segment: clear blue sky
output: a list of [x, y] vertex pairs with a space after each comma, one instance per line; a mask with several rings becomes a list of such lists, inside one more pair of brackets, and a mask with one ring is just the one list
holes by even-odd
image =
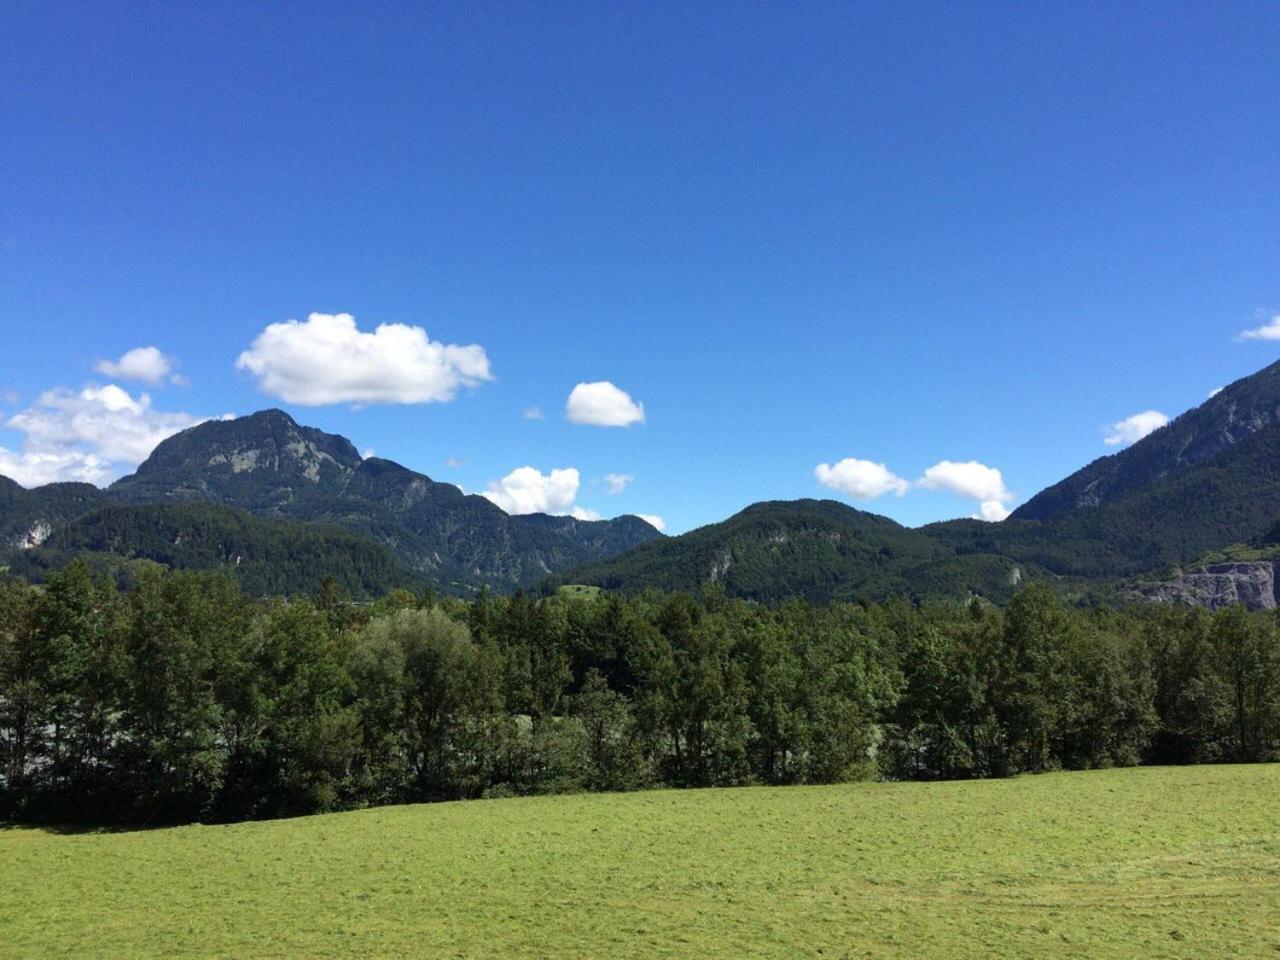
[[[274, 406], [432, 476], [478, 491], [523, 466], [579, 470], [579, 509], [659, 514], [674, 532], [719, 519], [758, 499], [833, 496], [911, 524], [974, 513], [980, 500], [914, 483], [939, 460], [974, 461], [1001, 470], [1009, 507], [1115, 446], [1104, 444], [1105, 426], [1149, 409], [1173, 415], [1280, 356], [1280, 341], [1235, 338], [1280, 313], [1280, 4], [1200, 4], [96, 4], [5, 3], [0, 12], [0, 459], [33, 476], [119, 474], [138, 450], [110, 444], [133, 429], [164, 431], [188, 418]], [[336, 388], [313, 405], [282, 399], [263, 374], [288, 361], [261, 344], [259, 371], [235, 364], [265, 328], [314, 313], [352, 313], [364, 334], [387, 322], [422, 327], [433, 343], [481, 346], [491, 370], [432, 403], [352, 402]], [[617, 428], [568, 422], [564, 404], [575, 383], [610, 381], [644, 406], [645, 422]], [[848, 458], [883, 463], [908, 489], [864, 501], [818, 483], [814, 467]], [[175, 359], [185, 384], [146, 384], [94, 370], [96, 363], [148, 345]], [[152, 401], [141, 414], [100, 391], [109, 383]], [[600, 479], [611, 472], [635, 477], [617, 496]]]

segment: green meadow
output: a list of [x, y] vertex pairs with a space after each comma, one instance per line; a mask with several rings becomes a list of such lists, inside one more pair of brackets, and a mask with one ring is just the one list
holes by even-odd
[[1028, 776], [1010, 780], [675, 791], [528, 798], [396, 807], [279, 821], [118, 832], [76, 833], [25, 827], [0, 828], [0, 954], [4, 957], [445, 957], [449, 958], [974, 957], [1280, 957], [1280, 765], [1130, 769]]

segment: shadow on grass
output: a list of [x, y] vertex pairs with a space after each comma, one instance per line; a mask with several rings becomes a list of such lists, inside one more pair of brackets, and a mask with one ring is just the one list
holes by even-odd
[[180, 822], [145, 824], [130, 824], [60, 821], [54, 822], [30, 821], [3, 819], [0, 823], [0, 834], [21, 831], [40, 832], [48, 834], [66, 836], [104, 834], [118, 834], [154, 831], [201, 824]]

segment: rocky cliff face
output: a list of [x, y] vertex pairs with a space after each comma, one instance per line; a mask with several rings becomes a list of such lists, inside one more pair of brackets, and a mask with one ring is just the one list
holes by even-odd
[[1189, 569], [1178, 576], [1162, 583], [1141, 585], [1134, 592], [1143, 599], [1155, 602], [1181, 603], [1213, 610], [1239, 603], [1251, 610], [1271, 610], [1277, 607], [1277, 562], [1272, 560], [1220, 563]]

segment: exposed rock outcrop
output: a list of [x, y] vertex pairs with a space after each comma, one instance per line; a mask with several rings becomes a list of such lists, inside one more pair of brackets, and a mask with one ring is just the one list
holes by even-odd
[[1271, 610], [1277, 607], [1276, 585], [1277, 563], [1271, 560], [1212, 564], [1188, 569], [1170, 580], [1154, 584], [1144, 584], [1136, 588], [1136, 593], [1143, 599], [1155, 602], [1183, 603], [1212, 610], [1239, 603], [1251, 610]]

